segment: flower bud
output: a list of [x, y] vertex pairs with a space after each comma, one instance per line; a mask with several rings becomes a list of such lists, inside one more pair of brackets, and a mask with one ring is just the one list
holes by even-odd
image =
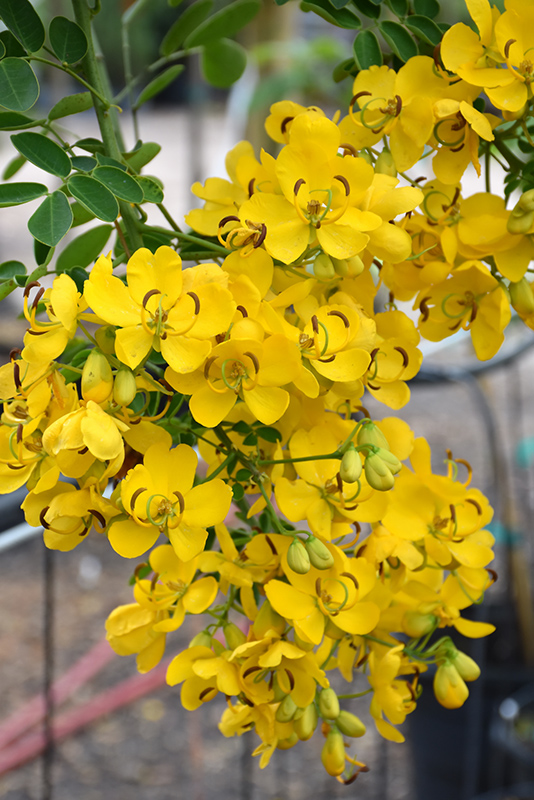
[[389, 465], [381, 456], [382, 453], [387, 451], [380, 450], [380, 454], [375, 453], [371, 453], [366, 457], [365, 464], [365, 474], [367, 481], [371, 487], [379, 491], [386, 491], [392, 488], [394, 484], [394, 474]]
[[457, 653], [453, 660], [453, 665], [456, 670], [464, 681], [475, 681], [480, 675], [480, 669], [474, 660], [464, 653], [458, 650]]
[[336, 692], [331, 688], [324, 688], [319, 695], [319, 713], [324, 719], [333, 721], [336, 720], [340, 713], [339, 701]]
[[297, 705], [296, 704], [290, 695], [286, 695], [280, 704], [276, 712], [275, 717], [277, 721], [282, 723], [289, 722], [293, 717], [297, 709]]
[[115, 344], [116, 332], [114, 326], [104, 326], [97, 329], [94, 335], [97, 343], [101, 351], [105, 354], [110, 355], [115, 353]]
[[357, 451], [352, 447], [344, 453], [341, 462], [339, 473], [342, 480], [347, 483], [354, 483], [359, 480], [362, 473], [362, 462], [358, 451]]
[[524, 234], [528, 233], [534, 221], [534, 211], [524, 212], [517, 205], [510, 215], [507, 222], [507, 231], [511, 234]]
[[212, 636], [206, 631], [202, 631], [193, 637], [189, 643], [189, 648], [197, 646], [203, 646], [211, 649], [212, 641]]
[[347, 634], [339, 628], [335, 623], [329, 615], [326, 622], [325, 635], [332, 639], [337, 640], [342, 640]]
[[334, 776], [341, 775], [345, 768], [345, 748], [342, 734], [336, 730], [331, 730], [328, 734], [321, 753], [321, 760], [326, 771], [329, 775]]
[[318, 715], [316, 707], [314, 703], [310, 703], [303, 711], [297, 720], [295, 717], [293, 726], [298, 738], [302, 741], [307, 741], [312, 737], [316, 729], [318, 721]]
[[357, 436], [357, 445], [371, 445], [389, 450], [389, 445], [386, 438], [378, 426], [372, 422], [365, 423], [359, 428]]
[[228, 622], [223, 627], [223, 632], [228, 648], [234, 650], [238, 647], [246, 642], [247, 638], [243, 632], [233, 622]]
[[275, 673], [272, 689], [273, 689], [274, 702], [281, 702], [287, 696], [287, 692], [282, 689], [279, 684]]
[[306, 652], [309, 652], [314, 649], [315, 645], [311, 642], [307, 642], [298, 635], [296, 631], [294, 633], [294, 641], [297, 646], [302, 650]]
[[268, 600], [265, 600], [260, 608], [253, 625], [253, 630], [254, 634], [257, 639], [262, 639], [269, 635], [268, 631], [272, 631], [281, 636], [286, 627], [286, 620], [277, 613], [272, 607]]
[[466, 684], [452, 663], [446, 662], [437, 668], [434, 678], [433, 685], [434, 691], [436, 698], [441, 705], [450, 709], [461, 707], [467, 698], [469, 694]]
[[508, 284], [511, 304], [520, 316], [528, 316], [534, 312], [534, 294], [531, 286], [525, 277], [518, 282]]
[[362, 721], [355, 715], [345, 710], [341, 710], [339, 715], [336, 720], [336, 727], [345, 735], [353, 738], [357, 738], [364, 735], [366, 731], [366, 727]]
[[315, 258], [313, 266], [313, 271], [316, 278], [323, 281], [331, 280], [336, 277], [336, 274], [332, 260], [327, 254], [321, 253]]
[[390, 151], [383, 149], [377, 158], [375, 165], [375, 173], [387, 175], [393, 177], [397, 177], [397, 171], [394, 159]]
[[523, 211], [530, 212], [534, 211], [534, 189], [531, 189], [524, 192], [520, 197], [517, 205], [520, 206]]
[[367, 164], [373, 165], [373, 160], [371, 154], [366, 150], [360, 150], [358, 157], [363, 159]]
[[428, 634], [436, 627], [437, 621], [437, 617], [432, 614], [424, 614], [419, 611], [414, 610], [405, 612], [402, 622], [402, 628], [405, 633], [412, 638], [417, 639]]
[[348, 268], [348, 275], [351, 277], [356, 277], [360, 275], [364, 271], [365, 267], [363, 260], [358, 256], [353, 257], [346, 260]]
[[83, 368], [81, 380], [81, 390], [84, 401], [93, 401], [98, 404], [106, 401], [109, 397], [113, 388], [113, 377], [110, 365], [105, 356], [99, 350], [95, 349], [90, 352]]
[[349, 272], [349, 268], [346, 260], [336, 259], [338, 258], [331, 257], [336, 274], [341, 277], [345, 277]]
[[305, 574], [309, 572], [310, 568], [310, 558], [305, 546], [301, 540], [297, 538], [294, 538], [287, 552], [287, 561], [290, 569], [299, 574]]
[[129, 406], [135, 398], [137, 391], [135, 376], [129, 368], [120, 368], [115, 376], [113, 388], [113, 398], [116, 403], [121, 406]]
[[309, 536], [305, 544], [306, 549], [311, 563], [316, 569], [325, 570], [333, 566], [334, 562], [334, 559], [329, 549], [320, 540], [313, 536]]
[[211, 647], [217, 656], [221, 656], [225, 651], [225, 647], [219, 640], [214, 637], [213, 636], [211, 644]]
[[277, 749], [284, 750], [290, 749], [292, 747], [299, 741], [297, 734], [294, 731], [290, 736], [284, 739], [279, 739], [276, 744]]

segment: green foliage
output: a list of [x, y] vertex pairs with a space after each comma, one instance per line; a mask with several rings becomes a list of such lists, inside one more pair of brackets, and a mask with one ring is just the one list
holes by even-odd
[[0, 130], [18, 130], [22, 128], [38, 126], [40, 122], [25, 115], [15, 112], [0, 112]]
[[69, 174], [71, 170], [71, 162], [65, 151], [57, 144], [42, 134], [33, 132], [24, 132], [10, 137], [13, 144], [20, 153], [29, 161], [41, 169], [51, 174], [61, 178], [66, 178]]
[[206, 80], [212, 85], [219, 88], [227, 88], [240, 78], [246, 66], [246, 53], [243, 47], [231, 39], [222, 39], [205, 46], [201, 60], [201, 69]]
[[26, 50], [31, 53], [39, 51], [44, 44], [45, 36], [45, 30], [40, 18], [29, 0], [0, 0], [0, 17], [8, 29], [17, 39]]
[[432, 20], [420, 15], [413, 15], [408, 17], [405, 23], [409, 30], [416, 34], [421, 39], [431, 45], [437, 45], [441, 40], [443, 34], [437, 24]]
[[93, 101], [90, 92], [83, 92], [66, 96], [62, 98], [53, 106], [48, 115], [49, 122], [61, 118], [89, 110], [93, 105]]
[[112, 225], [99, 225], [81, 234], [71, 241], [67, 245], [57, 258], [56, 267], [58, 273], [64, 272], [69, 269], [76, 266], [84, 268], [90, 265], [102, 252], [110, 236], [113, 229]]
[[154, 142], [148, 142], [144, 143], [139, 141], [133, 151], [121, 154], [123, 157], [133, 171], [138, 172], [156, 156], [161, 150], [161, 146]]
[[77, 174], [70, 177], [67, 184], [69, 190], [72, 195], [96, 217], [106, 222], [114, 222], [119, 213], [119, 208], [118, 203], [111, 191], [99, 181], [94, 178], [87, 175]]
[[438, 0], [414, 0], [414, 11], [416, 15], [420, 15], [428, 17], [432, 19], [436, 17], [440, 12], [440, 5]]
[[111, 191], [115, 197], [128, 202], [136, 204], [143, 202], [144, 196], [143, 190], [135, 179], [122, 170], [114, 166], [99, 166], [92, 172], [93, 176]]
[[326, 0], [303, 0], [300, 5], [301, 9], [306, 12], [312, 11], [325, 20], [339, 27], [351, 29], [359, 29], [362, 25], [361, 20], [351, 9], [346, 7], [336, 8]]
[[48, 189], [44, 184], [28, 182], [26, 183], [5, 183], [0, 185], [0, 207], [7, 207], [22, 204], [43, 196], [48, 193]]
[[62, 191], [56, 191], [49, 195], [29, 219], [28, 228], [35, 239], [52, 247], [59, 243], [69, 230], [72, 224], [73, 216], [68, 199]]
[[188, 36], [185, 42], [186, 47], [193, 47], [215, 43], [216, 41], [234, 36], [238, 32], [255, 17], [261, 7], [261, 0], [236, 0], [215, 13], [198, 25], [195, 31]]
[[64, 17], [59, 16], [53, 18], [49, 27], [49, 37], [52, 48], [58, 59], [63, 63], [72, 64], [77, 62], [83, 58], [86, 54], [88, 45], [86, 36], [82, 29], [74, 22]]
[[169, 56], [181, 47], [187, 37], [193, 33], [197, 28], [208, 16], [213, 6], [213, 0], [197, 0], [183, 12], [171, 27], [165, 36], [160, 47], [160, 54], [163, 56]]
[[0, 61], [0, 105], [11, 111], [24, 112], [29, 110], [36, 102], [39, 96], [40, 90], [39, 84], [32, 68], [28, 62], [14, 57], [7, 57]]
[[361, 69], [367, 69], [373, 65], [382, 65], [382, 54], [377, 37], [372, 30], [367, 29], [358, 34], [354, 42], [354, 51], [356, 62]]
[[17, 276], [26, 274], [26, 269], [25, 265], [18, 261], [12, 261], [7, 261], [0, 264], [0, 281], [2, 282], [8, 280]]
[[175, 65], [168, 68], [147, 85], [140, 94], [135, 104], [136, 109], [162, 92], [182, 73], [185, 67], [184, 65]]
[[402, 18], [408, 13], [409, 8], [408, 4], [408, 0], [386, 0], [387, 4], [393, 12], [397, 17]]
[[394, 54], [404, 62], [418, 54], [418, 49], [416, 44], [410, 35], [402, 25], [393, 21], [384, 21], [379, 24], [380, 32], [389, 46], [390, 46]]
[[363, 14], [368, 17], [375, 20], [379, 19], [381, 14], [381, 10], [380, 3], [376, 3], [371, 0], [352, 0], [357, 9]]
[[162, 203], [164, 198], [164, 194], [162, 189], [156, 181], [146, 176], [140, 176], [137, 180], [143, 191], [145, 202], [156, 203]]

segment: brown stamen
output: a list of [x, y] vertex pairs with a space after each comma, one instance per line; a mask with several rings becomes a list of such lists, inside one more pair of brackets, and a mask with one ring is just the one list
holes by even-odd
[[26, 285], [26, 286], [23, 293], [23, 296], [27, 298], [28, 297], [30, 293], [32, 288], [36, 287], [40, 287], [40, 283], [37, 281], [33, 281]]
[[405, 369], [407, 367], [409, 362], [409, 358], [407, 353], [404, 348], [400, 347], [401, 346], [397, 346], [393, 349], [397, 351], [402, 355], [403, 361], [403, 365]]
[[350, 325], [349, 321], [345, 314], [339, 311], [335, 310], [328, 312], [327, 316], [336, 316], [340, 318], [343, 322], [347, 330], [350, 326]]
[[186, 293], [188, 294], [187, 295], [191, 297], [193, 300], [195, 304], [195, 315], [198, 315], [200, 311], [200, 301], [197, 294], [191, 291]]
[[153, 290], [148, 291], [143, 298], [142, 303], [143, 308], [147, 309], [146, 308], [147, 303], [149, 299], [153, 296], [157, 294], [161, 294], [161, 291], [157, 289], [153, 289]]
[[50, 507], [46, 505], [46, 507], [42, 509], [39, 515], [39, 520], [42, 527], [48, 530], [50, 526], [45, 520], [45, 516]]
[[281, 123], [281, 131], [284, 135], [285, 134], [287, 126], [294, 118], [293, 116], [288, 116], [283, 119]]
[[306, 183], [306, 182], [303, 178], [299, 179], [295, 182], [293, 191], [295, 196], [297, 195], [302, 185]]
[[236, 309], [242, 314], [243, 318], [247, 318], [248, 317], [248, 313], [245, 307], [241, 305], [237, 305]]
[[368, 91], [361, 91], [353, 96], [350, 102], [349, 107], [349, 108], [353, 107], [355, 103], [360, 97], [365, 96], [371, 96], [372, 93]]
[[513, 39], [509, 39], [506, 43], [504, 47], [504, 54], [506, 59], [510, 58], [509, 57], [510, 47], [511, 49], [512, 44], [516, 43], [517, 40]]
[[254, 191], [255, 178], [252, 178], [249, 182], [248, 186], [248, 190], [249, 198], [251, 197]]
[[177, 498], [179, 505], [180, 509], [180, 513], [183, 514], [185, 507], [185, 503], [183, 495], [178, 491], [174, 491], [173, 493]]
[[344, 176], [340, 175], [337, 175], [333, 178], [339, 180], [343, 185], [345, 189], [345, 193], [348, 197], [350, 193], [350, 186], [348, 181]]
[[88, 509], [89, 513], [90, 513], [97, 519], [99, 523], [102, 528], [105, 528], [106, 524], [106, 521], [104, 516], [98, 511], [94, 509]]
[[130, 500], [130, 507], [133, 513], [134, 509], [135, 503], [137, 499], [143, 492], [147, 491], [147, 489], [142, 487], [136, 490], [132, 496]]

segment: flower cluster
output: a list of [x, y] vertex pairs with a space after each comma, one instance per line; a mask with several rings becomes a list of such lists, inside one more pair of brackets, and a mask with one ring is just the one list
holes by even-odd
[[[120, 276], [110, 255], [99, 257], [82, 286], [62, 273], [46, 291], [33, 283], [25, 288], [24, 312], [29, 325], [23, 346], [0, 371], [0, 471], [4, 493], [28, 486], [23, 508], [30, 524], [42, 526], [47, 547], [72, 550], [95, 528], [123, 558], [144, 558], [133, 574], [133, 601], [114, 610], [107, 621], [108, 641], [120, 655], [136, 654], [141, 673], [156, 667], [165, 652], [167, 635], [180, 628], [188, 614], [207, 614], [207, 625], [169, 664], [167, 682], [181, 686], [182, 705], [192, 711], [222, 692], [228, 701], [219, 726], [225, 737], [256, 731], [261, 767], [276, 749], [287, 749], [321, 731], [326, 772], [347, 783], [367, 768], [350, 750], [347, 741], [365, 735], [363, 722], [343, 706], [343, 699], [365, 696], [378, 731], [388, 740], [404, 741], [399, 727], [416, 706], [421, 672], [433, 667], [435, 696], [447, 709], [461, 706], [480, 670], [471, 658], [457, 650], [446, 628], [470, 637], [486, 636], [494, 627], [463, 616], [494, 581], [490, 505], [470, 483], [470, 465], [448, 453], [446, 475], [433, 472], [429, 445], [396, 416], [373, 420], [364, 404], [369, 395], [388, 409], [400, 410], [410, 398], [408, 383], [421, 368], [420, 336], [434, 342], [467, 329], [479, 359], [489, 359], [498, 351], [513, 308], [534, 328], [534, 300], [526, 272], [533, 254], [534, 188], [524, 191], [512, 211], [489, 189], [464, 199], [460, 181], [470, 163], [480, 173], [479, 146], [487, 153], [500, 125], [524, 127], [531, 108], [529, 42], [523, 1], [509, 0], [502, 16], [482, 0], [472, 6], [479, 33], [461, 24], [450, 28], [436, 57], [416, 56], [397, 72], [383, 65], [358, 72], [348, 113], [330, 120], [321, 110], [286, 101], [273, 105], [265, 127], [281, 151], [257, 159], [249, 142], [240, 142], [227, 156], [228, 179], [211, 178], [192, 189], [204, 204], [186, 216], [198, 242], [211, 248], [214, 258], [184, 269], [179, 255], [169, 246], [134, 251]], [[330, 683], [336, 670], [349, 685], [357, 678], [364, 690], [337, 695]], [[435, 177], [413, 179], [405, 172], [430, 155]], [[503, 117], [484, 112], [480, 87]], [[413, 301], [413, 314], [401, 310], [396, 302]], [[390, 294], [385, 305], [378, 292], [384, 285]]]

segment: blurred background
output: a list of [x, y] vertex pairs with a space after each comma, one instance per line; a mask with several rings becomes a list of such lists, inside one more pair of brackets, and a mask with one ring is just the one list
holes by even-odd
[[[350, 701], [349, 708], [370, 725], [356, 752], [371, 770], [346, 788], [327, 776], [320, 763], [321, 733], [289, 751], [278, 752], [263, 772], [250, 754], [259, 741], [254, 734], [225, 740], [216, 728], [226, 702], [219, 696], [194, 714], [180, 706], [179, 688], [164, 687], [164, 667], [140, 679], [133, 658], [117, 658], [103, 641], [105, 618], [116, 605], [130, 602], [132, 564], [115, 554], [104, 539], [93, 533], [82, 547], [68, 554], [45, 551], [39, 533], [31, 536], [16, 508], [22, 498], [0, 496], [0, 797], [12, 800], [149, 800], [209, 800], [214, 797], [242, 800], [291, 800], [354, 797], [366, 800], [534, 800], [534, 626], [532, 590], [534, 495], [534, 356], [531, 331], [512, 322], [503, 349], [489, 365], [476, 362], [468, 337], [440, 346], [423, 343], [425, 366], [412, 385], [412, 401], [398, 414], [431, 443], [435, 470], [442, 470], [447, 448], [473, 465], [475, 485], [488, 494], [497, 512], [491, 528], [497, 540], [496, 570], [500, 578], [473, 617], [497, 624], [497, 632], [485, 640], [454, 640], [482, 666], [482, 677], [470, 686], [471, 696], [462, 710], [445, 712], [434, 699], [429, 675], [416, 711], [404, 725], [407, 742], [397, 746], [378, 737], [362, 702]], [[195, 57], [189, 58], [180, 79], [139, 112], [139, 134], [143, 141], [158, 141], [163, 147], [148, 171], [164, 180], [167, 206], [179, 224], [195, 201], [189, 189], [193, 181], [224, 175], [224, 156], [243, 137], [273, 152], [262, 125], [271, 103], [284, 98], [322, 107], [328, 115], [349, 105], [352, 81], [332, 82], [334, 67], [351, 53], [353, 35], [290, 3], [279, 7], [265, 0], [259, 15], [239, 36], [250, 56], [243, 77], [228, 91], [208, 87]], [[165, 0], [154, 0], [132, 31], [133, 72], [141, 71], [158, 57], [159, 43], [177, 16]], [[97, 24], [98, 39], [114, 87], [122, 87], [124, 79], [119, 37], [120, 17], [128, 3], [104, 0]], [[0, 212], [0, 260], [33, 261], [33, 248], [25, 224], [34, 207], [5, 209]], [[20, 298], [14, 295], [1, 305], [0, 347], [4, 364], [12, 347], [20, 346], [26, 325], [20, 318]], [[53, 70], [40, 98], [47, 108], [75, 88], [61, 72]], [[87, 137], [98, 133], [93, 115], [85, 113], [65, 121], [65, 129]], [[190, 640], [202, 622], [190, 619], [167, 646], [171, 656]], [[447, 0], [439, 21], [468, 21], [463, 0]], [[120, 120], [126, 146], [133, 147], [136, 137], [126, 103]], [[43, 17], [69, 13], [62, 0], [47, 0], [38, 7]], [[15, 155], [7, 133], [0, 135], [0, 173]], [[58, 681], [53, 714], [43, 706], [42, 687]], [[53, 715], [57, 741], [42, 755], [43, 744], [51, 730]], [[370, 401], [369, 410], [377, 419], [389, 415], [386, 408]], [[36, 170], [26, 163], [17, 179], [36, 180]], [[470, 191], [484, 190], [471, 178]]]

